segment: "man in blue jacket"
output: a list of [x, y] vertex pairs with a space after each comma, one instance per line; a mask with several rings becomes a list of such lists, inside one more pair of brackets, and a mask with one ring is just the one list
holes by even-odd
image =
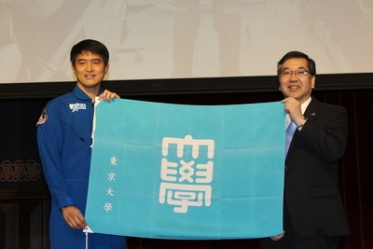
[[[73, 71], [77, 80], [75, 88], [71, 92], [51, 100], [46, 106], [37, 123], [37, 140], [44, 174], [52, 197], [50, 223], [50, 237], [51, 249], [86, 249], [86, 238], [82, 230], [87, 227], [84, 215], [86, 203], [91, 155], [91, 141], [92, 125], [94, 109], [93, 105], [96, 97], [105, 101], [109, 101], [119, 97], [116, 93], [101, 89], [101, 83], [109, 68], [109, 53], [104, 44], [94, 40], [84, 40], [73, 46], [70, 56]], [[90, 249], [125, 249], [126, 240], [124, 237], [92, 233], [88, 237], [88, 244]]]

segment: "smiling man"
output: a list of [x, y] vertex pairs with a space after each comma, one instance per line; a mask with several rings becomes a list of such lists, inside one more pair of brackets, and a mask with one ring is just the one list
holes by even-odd
[[[103, 100], [109, 101], [114, 98], [120, 98], [116, 93], [102, 89], [101, 83], [109, 69], [109, 52], [103, 44], [94, 40], [84, 40], [73, 46], [70, 55], [73, 71], [77, 80], [75, 88], [71, 92], [51, 100], [44, 109], [37, 123], [37, 136], [39, 152], [46, 181], [52, 198], [51, 203], [50, 228], [50, 249], [82, 249], [87, 248], [85, 235], [82, 230], [87, 226], [84, 216], [87, 194], [91, 155], [91, 137], [94, 107], [93, 106], [96, 96]], [[90, 249], [125, 249], [125, 237], [99, 234], [90, 234], [87, 241]]]
[[285, 97], [282, 101], [287, 118], [286, 126], [291, 124], [295, 127], [286, 157], [285, 166], [284, 213], [283, 219], [284, 229], [284, 234], [270, 238], [261, 239], [261, 248], [266, 249], [338, 249], [341, 237], [347, 235], [349, 231], [338, 187], [338, 168], [346, 147], [347, 139], [347, 113], [344, 107], [320, 102], [312, 96], [312, 91], [315, 87], [316, 73], [315, 62], [305, 54], [297, 51], [293, 51], [286, 54], [278, 63], [278, 69], [279, 89]]

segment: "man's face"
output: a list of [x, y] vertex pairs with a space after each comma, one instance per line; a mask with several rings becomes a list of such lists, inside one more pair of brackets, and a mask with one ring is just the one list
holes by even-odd
[[77, 56], [74, 64], [72, 69], [77, 79], [77, 83], [79, 87], [88, 88], [98, 87], [103, 79], [108, 70], [108, 65], [105, 66], [104, 61], [100, 55], [89, 52], [83, 52]]
[[280, 85], [279, 89], [285, 97], [292, 97], [299, 101], [301, 104], [307, 100], [311, 94], [312, 90], [315, 86], [315, 77], [308, 73], [309, 72], [308, 63], [307, 59], [301, 58], [293, 58], [285, 61], [282, 66], [280, 71], [279, 80]]

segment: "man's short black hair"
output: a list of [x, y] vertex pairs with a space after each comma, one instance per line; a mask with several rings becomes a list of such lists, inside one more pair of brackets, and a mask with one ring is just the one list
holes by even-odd
[[70, 55], [70, 60], [73, 66], [75, 63], [76, 59], [78, 55], [84, 52], [90, 52], [101, 56], [104, 62], [105, 66], [108, 65], [109, 58], [109, 54], [108, 50], [105, 45], [98, 41], [90, 39], [86, 39], [81, 41], [72, 47]]
[[278, 76], [279, 76], [281, 72], [281, 68], [284, 62], [288, 60], [288, 59], [297, 58], [303, 58], [307, 60], [308, 64], [309, 73], [314, 76], [315, 74], [316, 76], [316, 65], [314, 60], [312, 59], [307, 55], [301, 52], [297, 51], [291, 51], [284, 55], [278, 63], [277, 68], [277, 72]]

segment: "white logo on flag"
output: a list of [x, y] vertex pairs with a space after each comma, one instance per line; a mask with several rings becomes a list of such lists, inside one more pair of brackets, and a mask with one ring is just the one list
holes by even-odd
[[113, 208], [111, 203], [105, 203], [105, 206], [104, 204], [103, 209], [107, 212], [111, 211], [112, 209]]
[[[163, 182], [160, 185], [159, 198], [159, 202], [163, 204], [166, 200], [167, 204], [177, 206], [174, 208], [174, 212], [179, 213], [186, 213], [189, 206], [211, 206], [212, 187], [209, 185], [213, 179], [213, 161], [215, 145], [215, 141], [211, 139], [193, 139], [191, 135], [188, 135], [184, 138], [164, 137], [162, 143], [162, 153], [163, 157], [161, 161], [161, 178]], [[186, 147], [191, 148], [191, 155], [194, 160], [188, 160], [182, 157], [186, 151]], [[200, 155], [199, 154], [206, 151], [207, 162], [202, 163], [196, 163]], [[176, 146], [176, 155], [170, 155], [170, 145]], [[170, 159], [171, 156], [176, 156], [179, 160]], [[207, 150], [201, 150], [201, 147], [207, 147]]]
[[114, 165], [112, 166], [117, 165], [117, 161], [116, 157], [113, 156], [110, 160], [110, 165]]
[[[107, 180], [108, 182], [112, 182], [116, 180], [115, 179], [116, 173], [112, 171], [109, 173], [107, 173], [108, 177]], [[104, 207], [103, 207], [106, 212], [108, 212], [112, 210], [113, 208], [112, 203], [105, 203]], [[114, 156], [113, 155], [110, 159], [110, 163], [108, 163], [112, 166], [117, 166], [117, 158]], [[106, 191], [106, 195], [112, 197], [114, 197], [114, 188], [113, 190], [110, 186]]]
[[115, 181], [115, 179], [116, 173], [112, 172], [108, 173], [108, 180], [111, 181]]
[[107, 191], [107, 194], [106, 195], [114, 196], [113, 192], [115, 191], [112, 189], [111, 190], [111, 186]]

